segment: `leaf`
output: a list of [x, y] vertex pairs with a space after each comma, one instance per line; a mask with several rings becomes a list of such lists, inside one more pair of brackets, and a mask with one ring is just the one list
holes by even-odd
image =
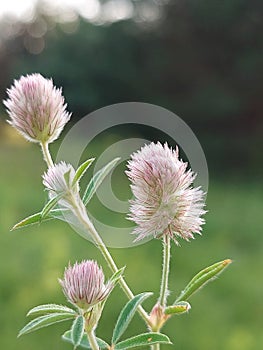
[[49, 326], [53, 324], [71, 319], [75, 317], [75, 315], [71, 313], [54, 313], [42, 316], [41, 316], [29, 322], [25, 327], [21, 329], [18, 335], [18, 337], [25, 334], [35, 331], [41, 328]]
[[191, 305], [188, 302], [182, 301], [170, 306], [166, 307], [164, 311], [164, 312], [166, 315], [181, 314], [186, 312], [190, 310], [191, 309]]
[[60, 199], [64, 196], [64, 193], [60, 193], [60, 194], [56, 196], [49, 200], [42, 210], [41, 213], [41, 220], [47, 216], [50, 212], [56, 205]]
[[[80, 342], [79, 346], [86, 349], [92, 349], [90, 345], [86, 334], [83, 334], [82, 338]], [[70, 329], [69, 331], [67, 331], [62, 335], [62, 339], [72, 344], [73, 344], [72, 337], [72, 333]], [[97, 342], [101, 350], [102, 349], [109, 349], [109, 345], [103, 340], [99, 338], [96, 337]]]
[[33, 316], [41, 314], [60, 313], [71, 313], [76, 316], [76, 312], [72, 309], [66, 306], [55, 304], [43, 304], [45, 305], [40, 305], [33, 308], [27, 313], [27, 316]]
[[49, 215], [52, 219], [56, 219], [64, 221], [67, 221], [65, 217], [67, 217], [71, 211], [67, 208], [55, 208], [57, 209], [52, 209], [49, 214]]
[[192, 295], [199, 289], [209, 282], [216, 278], [231, 262], [232, 264], [232, 260], [228, 259], [221, 261], [214, 264], [202, 270], [197, 274], [192, 279], [181, 293], [177, 299], [176, 299], [175, 303], [177, 303], [180, 301], [186, 300]]
[[84, 332], [85, 321], [83, 316], [78, 316], [74, 321], [72, 326], [71, 333], [71, 338], [75, 349], [80, 345]]
[[126, 304], [120, 313], [114, 329], [113, 332], [112, 340], [112, 344], [116, 344], [119, 339], [124, 332], [127, 328], [135, 313], [138, 306], [147, 298], [153, 294], [154, 293], [147, 292], [146, 293], [142, 293], [137, 295], [131, 300]]
[[110, 282], [114, 284], [115, 285], [123, 275], [124, 271], [126, 267], [125, 266], [121, 268], [112, 275], [109, 281]]
[[63, 209], [59, 208], [61, 209], [52, 209], [43, 219], [42, 214], [42, 212], [39, 212], [28, 217], [20, 221], [20, 222], [13, 226], [14, 227], [10, 230], [12, 231], [17, 229], [22, 228], [26, 226], [37, 224], [39, 223], [39, 224], [45, 221], [51, 220], [55, 218], [61, 220], [66, 221], [64, 216], [63, 213], [63, 212], [70, 211], [67, 209]]
[[41, 221], [46, 221], [51, 219], [53, 218], [47, 215], [44, 219], [42, 216], [42, 213], [40, 212], [35, 214], [34, 214], [22, 220], [16, 224], [12, 227], [11, 231], [27, 226], [39, 223], [41, 223]]
[[80, 165], [76, 171], [75, 175], [72, 182], [72, 186], [73, 186], [80, 181], [81, 177], [84, 175], [87, 170], [91, 165], [95, 159], [96, 158], [90, 158]]
[[172, 344], [167, 336], [163, 334], [159, 333], [145, 333], [130, 338], [123, 341], [115, 345], [114, 349], [117, 350], [128, 349], [138, 347], [148, 346], [154, 344], [158, 343], [165, 344]]
[[88, 184], [82, 199], [85, 206], [86, 206], [95, 193], [98, 188], [104, 179], [110, 172], [114, 167], [116, 164], [120, 159], [121, 158], [116, 158], [114, 159], [106, 165], [94, 175]]

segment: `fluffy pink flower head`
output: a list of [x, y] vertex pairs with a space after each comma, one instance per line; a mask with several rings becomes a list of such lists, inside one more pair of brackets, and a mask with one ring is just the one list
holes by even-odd
[[69, 302], [83, 310], [89, 310], [99, 303], [103, 302], [108, 296], [114, 287], [113, 283], [108, 282], [107, 284], [104, 284], [104, 275], [102, 270], [95, 261], [87, 260], [80, 263], [76, 263], [72, 266], [69, 265], [65, 270], [63, 279], [59, 280], [62, 287], [64, 293]]
[[174, 151], [165, 144], [157, 143], [152, 143], [143, 147], [137, 152], [131, 155], [131, 159], [128, 163], [128, 171], [126, 172], [131, 182], [131, 188], [135, 199], [131, 203], [129, 219], [138, 224], [133, 233], [137, 235], [137, 241], [149, 236], [158, 237], [165, 235], [170, 237], [178, 244], [177, 238], [180, 237], [186, 240], [194, 238], [193, 234], [196, 233], [200, 234], [205, 220], [201, 216], [205, 213], [204, 206], [204, 192], [199, 188], [194, 188], [192, 184], [195, 178], [195, 174], [191, 170], [187, 170], [187, 164], [179, 159], [179, 155], [178, 148]]
[[66, 110], [66, 104], [64, 104], [64, 99], [61, 89], [57, 89], [53, 84], [52, 79], [45, 79], [41, 74], [31, 74], [33, 75], [22, 76], [19, 80], [15, 80], [13, 86], [7, 90], [8, 99], [3, 102], [7, 108], [10, 119], [9, 123], [15, 128], [28, 140], [33, 142], [50, 143], [58, 138], [65, 125], [69, 120], [71, 115]]

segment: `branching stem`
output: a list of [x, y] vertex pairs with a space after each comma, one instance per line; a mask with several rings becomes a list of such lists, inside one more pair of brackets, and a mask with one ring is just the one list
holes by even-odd
[[[88, 217], [84, 208], [80, 208], [80, 205], [76, 203], [76, 214], [79, 220], [84, 226], [90, 234], [95, 244], [98, 248], [106, 261], [109, 267], [113, 273], [117, 272], [119, 270], [112, 257], [110, 253], [99, 234], [92, 223]], [[119, 281], [121, 287], [129, 299], [133, 299], [134, 295], [122, 276]], [[138, 307], [138, 311], [146, 323], [149, 327], [149, 318], [147, 313], [141, 305]]]

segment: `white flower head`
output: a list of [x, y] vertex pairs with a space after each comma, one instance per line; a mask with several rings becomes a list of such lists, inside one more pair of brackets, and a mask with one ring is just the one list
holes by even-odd
[[[61, 196], [58, 202], [61, 208], [71, 209], [74, 213], [76, 204], [81, 205], [81, 201], [79, 193], [80, 190], [78, 182], [74, 182], [75, 170], [71, 164], [68, 164], [61, 160], [61, 162], [50, 167], [48, 169], [43, 176], [43, 183], [45, 187], [48, 192], [50, 200], [51, 199], [57, 196]], [[67, 215], [70, 216], [70, 211]], [[64, 215], [66, 215], [65, 211]]]
[[[61, 193], [66, 193], [71, 191], [74, 190], [73, 181], [75, 175], [75, 171], [72, 165], [68, 164], [63, 161], [61, 161], [61, 162], [50, 167], [48, 169], [44, 174], [43, 177], [43, 183], [46, 188], [51, 194], [55, 194], [57, 195]], [[79, 189], [77, 183], [75, 186], [75, 192], [78, 192]]]

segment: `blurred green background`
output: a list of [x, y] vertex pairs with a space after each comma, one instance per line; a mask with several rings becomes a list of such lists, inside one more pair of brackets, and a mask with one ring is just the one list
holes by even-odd
[[[192, 309], [189, 314], [171, 319], [163, 329], [173, 340], [174, 345], [163, 349], [174, 348], [180, 350], [257, 350], [263, 347], [262, 291], [263, 246], [262, 229], [263, 189], [262, 185], [263, 107], [262, 89], [263, 73], [263, 5], [262, 1], [170, 0], [123, 0], [99, 1], [71, 1], [38, 2], [33, 8], [28, 7], [20, 18], [14, 9], [12, 14], [3, 13], [0, 18], [0, 98], [6, 98], [6, 88], [22, 74], [37, 72], [52, 78], [57, 86], [61, 86], [73, 117], [68, 129], [84, 115], [101, 107], [118, 102], [134, 101], [151, 103], [165, 107], [183, 118], [197, 135], [207, 157], [210, 176], [206, 220], [203, 235], [190, 243], [182, 243], [180, 247], [172, 247], [171, 302], [192, 276], [203, 267], [225, 258], [231, 258], [235, 261], [221, 277], [192, 298]], [[0, 276], [0, 339], [1, 349], [71, 349], [70, 345], [61, 342], [60, 336], [69, 326], [63, 323], [17, 339], [17, 332], [26, 322], [25, 314], [34, 305], [49, 302], [64, 303], [64, 297], [57, 281], [68, 262], [88, 258], [97, 259], [104, 268], [106, 275], [110, 274], [103, 260], [91, 243], [85, 241], [63, 222], [52, 222], [10, 233], [10, 229], [17, 221], [41, 208], [46, 199], [41, 180], [45, 167], [38, 147], [24, 142], [5, 122], [7, 115], [1, 105], [0, 134], [0, 225], [1, 253]], [[155, 240], [143, 245], [125, 249], [110, 249], [120, 267], [126, 265], [126, 278], [135, 293], [153, 290], [156, 296], [144, 303], [149, 311], [158, 295], [161, 264], [161, 243]], [[97, 334], [108, 340], [119, 311], [127, 300], [117, 287], [107, 303]], [[154, 140], [158, 139], [156, 131], [134, 128], [110, 130], [91, 146], [89, 153], [98, 152], [98, 144], [102, 149], [109, 141], [126, 137], [147, 137]], [[146, 329], [137, 315], [126, 335], [135, 334]], [[130, 196], [128, 183], [121, 174], [115, 181], [120, 184], [119, 195]], [[105, 212], [96, 197], [91, 204], [93, 212]], [[55, 155], [59, 140], [51, 149]], [[112, 213], [108, 213], [105, 221], [110, 222]]]

